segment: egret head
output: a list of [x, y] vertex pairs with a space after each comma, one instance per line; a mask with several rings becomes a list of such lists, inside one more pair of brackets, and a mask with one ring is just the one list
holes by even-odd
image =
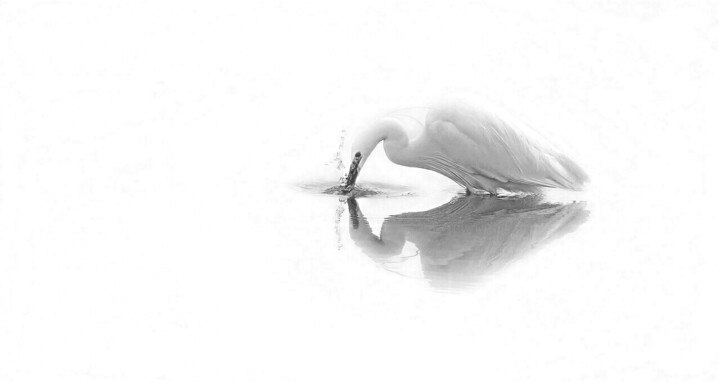
[[393, 147], [402, 147], [407, 145], [408, 137], [400, 124], [394, 119], [385, 118], [380, 120], [357, 136], [352, 146], [351, 155], [351, 162], [345, 185], [348, 188], [354, 185], [360, 171], [363, 167], [370, 155], [381, 141], [385, 141], [386, 154], [388, 142], [393, 143]]

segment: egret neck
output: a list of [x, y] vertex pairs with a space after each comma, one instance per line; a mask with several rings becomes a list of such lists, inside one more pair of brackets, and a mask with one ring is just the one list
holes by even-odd
[[354, 185], [358, 175], [371, 153], [381, 141], [384, 141], [384, 148], [388, 157], [394, 162], [399, 164], [403, 164], [407, 158], [404, 153], [407, 148], [409, 140], [406, 132], [402, 126], [397, 120], [390, 118], [386, 118], [379, 121], [359, 134], [353, 143], [351, 152], [352, 158], [350, 167], [346, 181], [345, 187], [348, 188]]

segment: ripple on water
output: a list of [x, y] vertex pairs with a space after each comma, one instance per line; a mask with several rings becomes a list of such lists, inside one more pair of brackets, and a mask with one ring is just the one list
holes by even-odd
[[301, 189], [309, 192], [322, 194], [335, 195], [358, 198], [367, 197], [389, 197], [408, 196], [413, 194], [409, 188], [401, 186], [395, 185], [376, 183], [366, 183], [361, 185], [357, 184], [348, 189], [341, 185], [334, 183], [320, 182], [314, 183], [305, 183], [298, 185]]

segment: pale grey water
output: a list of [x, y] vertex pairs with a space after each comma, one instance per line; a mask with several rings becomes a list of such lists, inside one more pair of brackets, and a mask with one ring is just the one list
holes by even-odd
[[[57, 190], [63, 202], [44, 199], [43, 178], [26, 180], [33, 193], [12, 193], [2, 215], [3, 283], [3, 356], [17, 376], [42, 377], [73, 374], [81, 366], [93, 376], [112, 376], [119, 368], [111, 361], [122, 358], [128, 378], [159, 377], [178, 381], [194, 375], [206, 378], [275, 381], [309, 376], [321, 381], [424, 380], [481, 378], [511, 381], [546, 379], [602, 381], [608, 376], [633, 379], [706, 381], [717, 373], [718, 316], [716, 302], [718, 259], [707, 234], [694, 224], [704, 213], [690, 209], [682, 199], [657, 193], [634, 199], [617, 192], [550, 198], [545, 202], [531, 199], [507, 200], [461, 195], [457, 187], [432, 191], [403, 187], [352, 202], [344, 197], [313, 191], [285, 185], [243, 188], [241, 176], [223, 177], [231, 172], [194, 170], [191, 178], [201, 183], [150, 182], [172, 170], [161, 165], [148, 169], [147, 180], [123, 192], [101, 167], [92, 173], [102, 194], [83, 189]], [[45, 220], [27, 214], [40, 208]]]
[[[716, 4], [657, 2], [465, 2], [461, 5], [397, 2], [182, 2], [10, 1], [0, 3], [0, 328], [0, 381], [19, 382], [595, 382], [713, 382], [720, 378], [720, 263], [717, 229], [717, 140], [720, 58]], [[297, 187], [309, 183], [326, 188], [338, 184], [352, 141], [337, 141], [393, 108], [422, 107], [454, 90], [488, 98], [565, 148], [593, 179], [585, 194], [549, 194], [539, 205], [461, 197], [459, 188], [434, 173], [392, 165], [378, 148], [357, 181], [385, 193], [347, 203], [347, 199]]]
[[[303, 208], [296, 264], [299, 279], [336, 303], [336, 309], [356, 317], [346, 329], [354, 340], [374, 350], [374, 355], [356, 356], [380, 365], [386, 371], [397, 371], [387, 363], [412, 363], [432, 350], [445, 350], [435, 356], [437, 365], [406, 374], [415, 378], [428, 374], [436, 378], [478, 376], [514, 380], [557, 377], [602, 381], [607, 374], [631, 380], [655, 379], [672, 381], [688, 370], [696, 371], [685, 377], [691, 381], [702, 381], [715, 374], [714, 362], [718, 357], [714, 345], [720, 333], [713, 324], [718, 314], [711, 302], [717, 284], [714, 274], [718, 261], [694, 222], [704, 218], [700, 210], [692, 214], [676, 199], [664, 194], [628, 195], [621, 193], [565, 193], [549, 191], [545, 197], [512, 199], [463, 195], [457, 186], [434, 191], [410, 190], [409, 195], [377, 195], [361, 198], [322, 195], [320, 186], [315, 192], [300, 190], [290, 196]], [[696, 350], [692, 358], [681, 355]], [[456, 366], [449, 372], [440, 366]], [[522, 370], [512, 367], [522, 362]]]

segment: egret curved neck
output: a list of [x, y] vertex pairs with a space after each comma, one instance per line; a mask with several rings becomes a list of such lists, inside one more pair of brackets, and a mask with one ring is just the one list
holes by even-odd
[[408, 139], [408, 135], [403, 126], [400, 122], [392, 118], [384, 118], [375, 123], [371, 129], [376, 131], [376, 133], [382, 136], [382, 140], [391, 141], [395, 144], [402, 146], [407, 145]]
[[396, 141], [403, 144], [407, 142], [407, 135], [402, 126], [398, 121], [390, 118], [385, 118], [373, 124], [359, 135], [356, 140], [356, 146], [360, 149], [367, 149], [375, 146], [381, 141], [385, 140]]
[[396, 120], [390, 118], [386, 118], [377, 122], [363, 132], [356, 138], [352, 148], [353, 155], [356, 153], [361, 153], [362, 157], [360, 164], [362, 166], [379, 142], [384, 141], [386, 150], [388, 146], [397, 147], [403, 147], [407, 145], [408, 141], [408, 137], [402, 125]]
[[411, 154], [409, 151], [409, 137], [406, 128], [394, 119], [388, 118], [379, 122], [380, 129], [384, 131], [387, 135], [383, 146], [388, 159], [397, 164], [407, 166], [413, 166], [414, 162]]

